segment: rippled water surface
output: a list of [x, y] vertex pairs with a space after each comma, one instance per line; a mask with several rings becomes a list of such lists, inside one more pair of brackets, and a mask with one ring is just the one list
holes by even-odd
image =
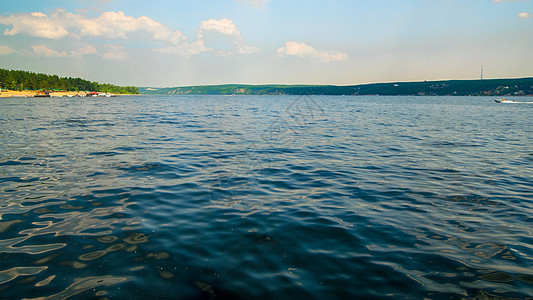
[[0, 99], [0, 299], [61, 299], [65, 298], [158, 299], [174, 298], [187, 299], [280, 299], [418, 298], [533, 297], [533, 104], [496, 104], [491, 98], [469, 97], [184, 96], [125, 96], [116, 98]]

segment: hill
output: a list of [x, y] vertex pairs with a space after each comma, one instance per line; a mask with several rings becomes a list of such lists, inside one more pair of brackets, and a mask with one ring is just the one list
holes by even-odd
[[80, 78], [62, 77], [55, 75], [50, 75], [25, 71], [0, 69], [0, 88], [5, 89], [16, 90], [20, 91], [27, 90], [51, 90], [74, 91], [93, 91], [106, 93], [123, 94], [138, 94], [139, 92], [137, 87], [129, 86], [118, 86], [110, 84], [100, 84], [102, 83], [88, 81]]
[[241, 85], [237, 84], [217, 85], [193, 86], [162, 88], [140, 87], [138, 91], [142, 94], [218, 94], [229, 95], [234, 94], [257, 95], [377, 95], [440, 95], [477, 96], [482, 95], [497, 96], [520, 95], [533, 95], [533, 78], [522, 78], [518, 79], [494, 79], [472, 80], [457, 80], [410, 82], [380, 83], [344, 86], [326, 85]]

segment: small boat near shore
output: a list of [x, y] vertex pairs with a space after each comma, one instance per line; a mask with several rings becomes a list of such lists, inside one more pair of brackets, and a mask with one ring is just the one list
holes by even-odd
[[86, 94], [86, 97], [116, 97], [119, 95], [107, 93], [95, 92], [90, 92]]
[[36, 97], [51, 97], [50, 93], [51, 92], [47, 91], [41, 90], [43, 91], [39, 91], [33, 96]]

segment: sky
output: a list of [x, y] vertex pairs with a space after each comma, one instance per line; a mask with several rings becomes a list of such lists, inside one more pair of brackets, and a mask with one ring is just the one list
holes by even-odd
[[58, 75], [64, 77], [80, 77], [88, 80], [121, 85], [161, 87], [233, 83], [246, 84], [323, 84], [346, 85], [366, 83], [480, 78], [482, 64], [485, 78], [516, 78], [533, 76], [533, 0], [286, 0], [19, 0], [0, 0], [0, 68], [21, 70]]

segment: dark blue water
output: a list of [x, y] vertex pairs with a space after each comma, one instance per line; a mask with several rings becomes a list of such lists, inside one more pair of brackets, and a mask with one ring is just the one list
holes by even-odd
[[491, 98], [465, 97], [185, 96], [125, 96], [117, 98], [0, 99], [0, 299], [89, 299], [98, 298], [121, 299], [271, 299], [428, 298], [432, 299], [506, 297], [533, 298], [533, 104], [496, 104]]

